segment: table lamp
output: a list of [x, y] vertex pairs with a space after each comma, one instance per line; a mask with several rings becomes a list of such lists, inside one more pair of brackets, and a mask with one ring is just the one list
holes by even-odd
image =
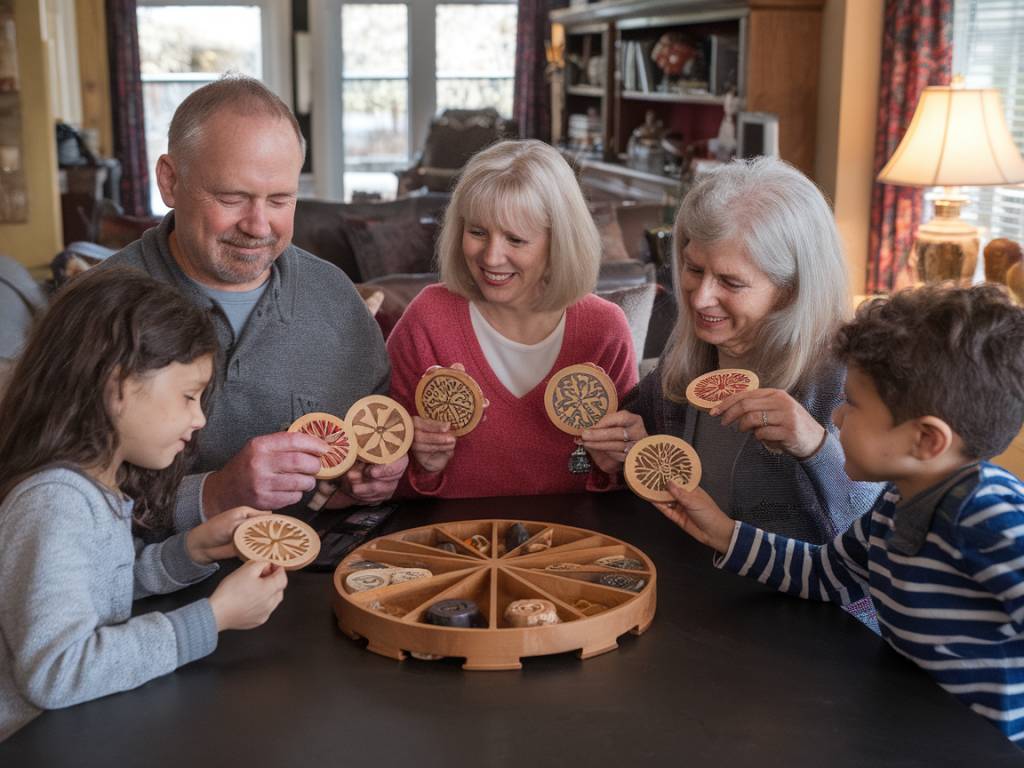
[[960, 219], [960, 210], [969, 200], [955, 189], [960, 186], [1003, 185], [1024, 182], [1024, 162], [1006, 125], [999, 92], [995, 89], [962, 88], [960, 77], [950, 86], [932, 86], [924, 89], [906, 134], [877, 178], [881, 183], [922, 187], [942, 186], [943, 190], [935, 203], [935, 217], [917, 229], [914, 247], [918, 279], [925, 281], [952, 279], [970, 281], [977, 263], [979, 240], [977, 227]]

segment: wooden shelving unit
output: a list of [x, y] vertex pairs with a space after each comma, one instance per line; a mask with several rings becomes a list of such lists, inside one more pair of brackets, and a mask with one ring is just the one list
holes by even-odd
[[[775, 113], [779, 119], [780, 155], [813, 178], [815, 145], [822, 0], [607, 0], [550, 12], [550, 21], [563, 27], [571, 64], [567, 67], [562, 108], [553, 114], [553, 135], [567, 137], [569, 114], [586, 114], [588, 108], [598, 109], [602, 122], [601, 163], [589, 159], [582, 164], [584, 186], [592, 180], [590, 172], [601, 174], [605, 182], [618, 173], [627, 194], [637, 175], [621, 163], [630, 137], [650, 109], [667, 129], [681, 134], [687, 143], [715, 137], [722, 119], [725, 91], [722, 74], [733, 69], [718, 69], [711, 78], [712, 48], [722, 51], [722, 43], [735, 45], [734, 83], [742, 111]], [[709, 92], [665, 92], [661, 72], [647, 62], [653, 44], [665, 33], [677, 33], [703, 53]], [[676, 203], [678, 181], [666, 177], [664, 184], [645, 182], [644, 189], [634, 189], [638, 200]], [[635, 66], [646, 66], [646, 90], [624, 83], [625, 53], [635, 57]], [[605, 73], [602, 83], [579, 82], [579, 71], [602, 69]], [[600, 67], [589, 67], [586, 54], [601, 56]]]

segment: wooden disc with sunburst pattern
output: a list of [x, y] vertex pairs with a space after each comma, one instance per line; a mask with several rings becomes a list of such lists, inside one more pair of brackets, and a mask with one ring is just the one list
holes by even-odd
[[481, 389], [474, 379], [464, 372], [457, 369], [437, 366], [430, 369], [422, 376], [416, 388], [415, 399], [417, 411], [421, 417], [444, 422], [451, 424], [451, 434], [457, 437], [467, 434], [476, 427], [483, 415], [484, 399]]
[[698, 487], [701, 475], [701, 463], [695, 450], [685, 440], [669, 435], [652, 435], [639, 440], [629, 451], [625, 460], [623, 472], [628, 486], [640, 497], [653, 502], [668, 502], [674, 500], [666, 485], [671, 478], [688, 491]]
[[699, 409], [705, 411], [709, 410], [718, 403], [730, 396], [740, 392], [759, 388], [759, 379], [753, 372], [743, 369], [719, 369], [702, 375], [691, 381], [686, 390], [686, 397], [690, 404]]
[[288, 570], [297, 570], [311, 563], [319, 554], [321, 543], [317, 534], [308, 524], [286, 515], [270, 514], [245, 519], [236, 529], [232, 540], [242, 560], [257, 560], [277, 564]]
[[339, 477], [352, 467], [357, 458], [357, 441], [350, 426], [343, 420], [333, 415], [315, 411], [299, 418], [288, 428], [288, 432], [302, 432], [323, 439], [329, 446], [329, 450], [321, 456], [321, 469], [316, 476], [319, 480], [329, 480]]
[[379, 395], [370, 395], [359, 400], [351, 406], [344, 419], [354, 433], [357, 445], [358, 457], [364, 461], [376, 464], [389, 464], [399, 459], [407, 453], [413, 440], [413, 423], [411, 417], [403, 406], [391, 398]]
[[554, 374], [549, 381], [545, 393], [545, 407], [549, 418], [559, 430], [578, 437], [586, 429], [591, 428], [607, 414], [617, 411], [618, 402], [614, 384], [608, 375], [598, 366], [588, 363], [567, 366]]

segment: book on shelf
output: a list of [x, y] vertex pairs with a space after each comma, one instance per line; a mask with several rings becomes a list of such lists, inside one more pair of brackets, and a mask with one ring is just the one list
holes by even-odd
[[646, 42], [638, 42], [635, 44], [637, 76], [637, 90], [645, 92], [652, 92], [655, 88], [655, 79], [653, 62], [650, 56], [654, 46], [654, 41], [648, 41]]
[[636, 43], [633, 41], [625, 41], [621, 59], [622, 71], [621, 75], [622, 79], [622, 88], [628, 91], [636, 89], [636, 56], [634, 50]]

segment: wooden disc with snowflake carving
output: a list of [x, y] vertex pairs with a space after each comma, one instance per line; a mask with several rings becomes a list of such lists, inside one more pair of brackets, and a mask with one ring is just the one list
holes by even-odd
[[667, 486], [668, 480], [673, 479], [686, 490], [693, 490], [698, 486], [701, 475], [701, 463], [695, 450], [686, 441], [670, 435], [652, 435], [639, 440], [627, 454], [624, 465], [624, 477], [630, 488], [639, 496], [649, 501], [666, 502], [674, 500]]
[[759, 388], [759, 379], [753, 372], [743, 369], [719, 369], [702, 375], [691, 381], [686, 390], [686, 395], [688, 402], [698, 409], [705, 411], [709, 410], [719, 402], [736, 393]]
[[466, 373], [456, 369], [444, 367], [435, 367], [428, 370], [421, 378], [416, 388], [415, 399], [417, 411], [421, 417], [449, 423], [454, 436], [459, 437], [469, 433], [476, 427], [483, 415], [484, 397], [478, 384]]
[[299, 418], [288, 428], [288, 432], [302, 432], [322, 439], [330, 446], [329, 450], [321, 456], [321, 471], [315, 476], [321, 480], [329, 480], [339, 477], [352, 467], [357, 458], [356, 440], [351, 428], [345, 421], [333, 415], [315, 411]]
[[264, 561], [280, 565], [287, 570], [295, 570], [305, 567], [318, 556], [321, 546], [320, 538], [312, 528], [300, 520], [285, 515], [271, 514], [246, 519], [236, 528], [233, 538], [235, 547], [242, 559]]
[[545, 393], [545, 407], [549, 418], [559, 430], [578, 437], [586, 429], [591, 428], [607, 414], [617, 411], [618, 402], [614, 384], [608, 375], [595, 364], [578, 364], [566, 367], [555, 373], [549, 381]]
[[388, 464], [404, 456], [410, 448], [413, 438], [413, 425], [411, 417], [402, 405], [389, 397], [378, 395], [370, 395], [359, 400], [351, 406], [344, 420], [350, 427], [356, 438], [358, 457], [364, 461], [376, 464]]

